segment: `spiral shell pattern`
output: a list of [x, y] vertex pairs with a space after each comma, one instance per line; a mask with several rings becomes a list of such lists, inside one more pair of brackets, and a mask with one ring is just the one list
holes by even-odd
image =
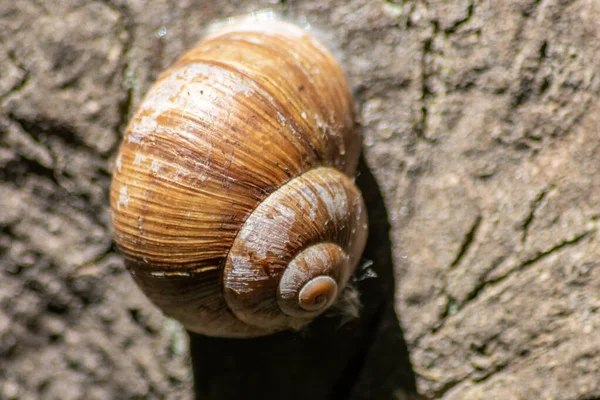
[[356, 130], [351, 94], [341, 69], [327, 49], [303, 29], [282, 21], [257, 22], [250, 19], [223, 27], [209, 35], [162, 74], [153, 85], [128, 125], [117, 159], [111, 187], [111, 202], [115, 239], [137, 284], [166, 314], [181, 321], [191, 331], [216, 336], [239, 337], [259, 336], [290, 328], [299, 329], [334, 303], [357, 265], [366, 241], [366, 213], [362, 197], [352, 180], [360, 150], [360, 138]]

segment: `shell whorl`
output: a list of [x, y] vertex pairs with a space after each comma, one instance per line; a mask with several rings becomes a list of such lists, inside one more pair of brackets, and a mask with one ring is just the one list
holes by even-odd
[[[245, 223], [233, 244], [225, 266], [223, 283], [226, 302], [233, 313], [240, 319], [251, 325], [262, 327], [300, 327], [325, 310], [335, 299], [338, 293], [338, 287], [343, 288], [352, 273], [364, 247], [366, 215], [362, 198], [351, 180], [346, 175], [333, 168], [321, 167], [309, 171], [293, 180], [275, 192], [256, 208]], [[326, 301], [315, 299], [324, 306], [317, 308], [310, 304], [310, 298], [320, 296]], [[327, 277], [332, 280], [312, 281], [318, 277]]]
[[215, 336], [250, 337], [303, 326], [335, 301], [355, 268], [366, 241], [366, 215], [362, 198], [350, 177], [354, 174], [360, 150], [360, 138], [355, 128], [352, 98], [342, 71], [328, 51], [305, 30], [281, 21], [254, 23], [246, 21], [213, 32], [164, 72], [152, 86], [127, 128], [117, 159], [111, 187], [111, 201], [115, 239], [137, 284], [166, 314], [182, 322], [189, 330]]

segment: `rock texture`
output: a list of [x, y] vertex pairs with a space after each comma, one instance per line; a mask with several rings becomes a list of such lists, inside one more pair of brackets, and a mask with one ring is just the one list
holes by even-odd
[[[405, 331], [420, 393], [445, 399], [588, 399], [600, 396], [600, 354], [597, 330], [600, 323], [598, 220], [600, 216], [599, 62], [600, 3], [592, 1], [431, 2], [403, 7], [407, 32], [422, 29], [418, 62], [414, 61], [405, 69], [414, 71], [397, 92], [387, 89], [378, 96], [367, 92], [362, 108], [370, 146], [365, 155], [381, 185], [391, 217], [397, 283], [397, 310]], [[397, 108], [410, 110], [407, 118], [398, 118]], [[379, 170], [387, 162], [389, 178]]]
[[[597, 0], [424, 1], [181, 1], [0, 1], [0, 391], [0, 399], [192, 398], [193, 375], [187, 335], [177, 323], [163, 318], [130, 280], [112, 243], [107, 191], [115, 155], [125, 123], [158, 73], [202, 36], [203, 28], [214, 19], [274, 7], [289, 18], [310, 22], [335, 44], [354, 89], [364, 134], [365, 165], [358, 181], [367, 199], [372, 233], [365, 257], [373, 260], [379, 278], [358, 281], [365, 305], [362, 318], [337, 331], [337, 322], [320, 322], [302, 335], [285, 334], [247, 345], [191, 336], [198, 396], [226, 397], [232, 383], [254, 387], [247, 379], [227, 380], [214, 371], [253, 369], [246, 358], [233, 358], [227, 349], [260, 358], [274, 375], [297, 361], [304, 369], [317, 366], [304, 377], [331, 377], [331, 383], [311, 387], [291, 375], [286, 384], [303, 388], [314, 398], [405, 399], [416, 389], [424, 396], [441, 399], [600, 399], [600, 282], [598, 226], [600, 215], [600, 4]], [[297, 359], [286, 359], [265, 349], [275, 344], [294, 346]], [[335, 362], [322, 362], [317, 351], [329, 351]]]

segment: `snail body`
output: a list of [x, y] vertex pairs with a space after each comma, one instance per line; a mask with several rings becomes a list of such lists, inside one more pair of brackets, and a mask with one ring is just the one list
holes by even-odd
[[116, 242], [136, 283], [159, 308], [194, 332], [221, 337], [249, 337], [265, 335], [287, 329], [300, 329], [333, 304], [339, 297], [357, 265], [365, 245], [367, 232], [365, 204], [353, 181], [360, 151], [360, 137], [356, 130], [352, 98], [343, 73], [330, 52], [303, 29], [281, 21], [260, 22], [244, 20], [211, 33], [163, 73], [153, 85], [127, 127], [117, 158], [111, 189], [111, 204]]

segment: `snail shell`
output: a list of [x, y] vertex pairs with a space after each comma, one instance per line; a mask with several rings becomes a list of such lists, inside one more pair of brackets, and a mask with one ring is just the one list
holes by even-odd
[[283, 21], [254, 21], [249, 19], [219, 28], [172, 65], [154, 83], [127, 128], [117, 159], [111, 189], [111, 202], [115, 239], [135, 280], [148, 297], [168, 315], [182, 322], [187, 329], [205, 335], [228, 337], [254, 337], [288, 329], [300, 329], [336, 302], [353, 272], [364, 249], [367, 233], [365, 205], [353, 179], [360, 151], [360, 138], [355, 127], [352, 97], [343, 73], [331, 53], [305, 30]]

